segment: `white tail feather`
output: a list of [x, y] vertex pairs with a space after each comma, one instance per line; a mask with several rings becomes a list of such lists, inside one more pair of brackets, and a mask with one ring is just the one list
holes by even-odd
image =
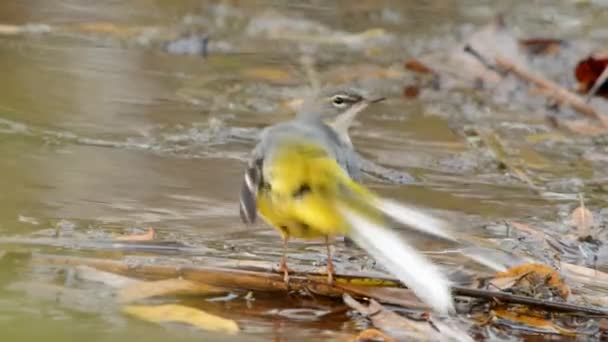
[[419, 209], [408, 207], [391, 200], [383, 199], [378, 199], [376, 205], [377, 209], [381, 211], [398, 222], [420, 232], [452, 241], [456, 241], [456, 238], [450, 234], [444, 222], [438, 219], [424, 213]]
[[349, 235], [358, 245], [364, 249], [384, 267], [412, 290], [422, 300], [438, 313], [448, 313], [454, 308], [448, 279], [443, 275], [435, 265], [416, 250], [403, 241], [399, 235], [393, 231], [371, 221], [345, 206], [341, 206], [341, 212], [350, 224], [352, 229]]

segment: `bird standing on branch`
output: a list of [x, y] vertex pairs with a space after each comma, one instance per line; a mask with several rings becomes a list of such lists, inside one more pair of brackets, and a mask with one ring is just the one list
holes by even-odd
[[[438, 312], [446, 313], [452, 310], [453, 304], [449, 281], [434, 264], [403, 240], [391, 227], [395, 223], [414, 230], [446, 239], [451, 239], [442, 222], [416, 209], [380, 197], [358, 183], [361, 177], [360, 164], [347, 133], [348, 127], [356, 115], [371, 104], [384, 98], [370, 98], [360, 91], [348, 88], [335, 88], [324, 90], [306, 100], [294, 119], [268, 127], [263, 132], [246, 168], [240, 198], [240, 214], [243, 221], [248, 224], [254, 223], [258, 213], [272, 226], [280, 232], [283, 238], [283, 255], [281, 265], [285, 281], [289, 280], [286, 259], [286, 246], [289, 238], [325, 238], [328, 256], [327, 264], [328, 282], [333, 282], [333, 267], [329, 245], [330, 238], [337, 235], [347, 236], [366, 251], [391, 273], [412, 289], [417, 296]], [[324, 119], [332, 119], [333, 125], [326, 124]]]

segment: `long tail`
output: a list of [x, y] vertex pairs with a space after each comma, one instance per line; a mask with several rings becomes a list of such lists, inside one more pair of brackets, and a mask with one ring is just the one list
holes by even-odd
[[458, 241], [457, 237], [449, 230], [444, 221], [441, 220], [426, 214], [420, 209], [404, 205], [391, 200], [379, 198], [375, 200], [375, 207], [386, 215], [409, 228], [425, 234], [440, 238], [454, 242]]
[[[340, 205], [339, 209], [350, 225], [350, 235], [354, 242], [364, 249], [391, 273], [411, 289], [421, 299], [439, 313], [445, 314], [453, 310], [453, 303], [448, 279], [440, 271], [435, 265], [402, 239], [396, 232], [373, 221], [360, 214], [346, 205]], [[419, 220], [410, 219], [408, 224], [417, 230], [434, 233], [441, 232], [440, 226], [428, 225], [432, 221], [428, 221], [426, 215], [417, 212], [412, 217]], [[397, 208], [389, 206], [389, 210]]]

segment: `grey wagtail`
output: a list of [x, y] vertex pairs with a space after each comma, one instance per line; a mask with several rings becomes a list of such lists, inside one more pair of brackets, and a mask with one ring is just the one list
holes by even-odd
[[[280, 232], [283, 239], [283, 254], [281, 265], [285, 281], [289, 280], [286, 259], [286, 245], [290, 237], [310, 239], [325, 238], [328, 256], [327, 265], [328, 281], [333, 283], [333, 267], [329, 245], [329, 237], [340, 235], [347, 236], [368, 253], [380, 264], [411, 289], [421, 299], [440, 314], [452, 311], [453, 303], [448, 279], [432, 262], [408, 244], [390, 226], [394, 224], [399, 224], [414, 230], [446, 239], [452, 239], [443, 222], [424, 213], [419, 209], [402, 205], [390, 200], [379, 197], [358, 182], [361, 172], [358, 157], [354, 150], [347, 132], [349, 124], [357, 114], [382, 98], [368, 98], [362, 93], [349, 88], [332, 88], [323, 90], [306, 100], [294, 119], [268, 127], [263, 131], [246, 168], [240, 196], [240, 214], [243, 221], [248, 224], [255, 223], [258, 211], [264, 220]], [[331, 126], [323, 120], [334, 121]]]

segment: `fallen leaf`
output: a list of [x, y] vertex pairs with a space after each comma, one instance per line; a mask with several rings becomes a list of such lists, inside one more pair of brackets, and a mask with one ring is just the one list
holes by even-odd
[[473, 341], [464, 330], [449, 325], [441, 321], [434, 321], [429, 318], [425, 321], [412, 320], [387, 309], [376, 301], [371, 299], [368, 306], [360, 303], [347, 294], [343, 294], [344, 303], [370, 319], [375, 327], [392, 335], [397, 339], [412, 340], [443, 340], [466, 341]]
[[225, 294], [229, 292], [228, 290], [198, 282], [183, 279], [176, 278], [154, 281], [142, 281], [130, 284], [119, 290], [118, 294], [120, 302], [131, 302], [142, 299], [151, 297], [167, 295], [216, 295]]
[[513, 278], [517, 278], [517, 282], [509, 290], [513, 290], [515, 285], [518, 290], [528, 294], [541, 294], [544, 286], [545, 287], [558, 295], [565, 300], [570, 294], [570, 290], [556, 270], [545, 264], [540, 264], [528, 263], [511, 268], [506, 271], [497, 273], [493, 280], [504, 278], [509, 281]]
[[577, 332], [561, 327], [547, 319], [537, 317], [532, 314], [528, 314], [528, 308], [524, 308], [526, 313], [506, 310], [504, 309], [494, 310], [493, 315], [497, 318], [518, 324], [513, 325], [509, 324], [510, 327], [517, 328], [517, 325], [524, 325], [533, 328], [535, 332], [551, 333], [569, 336], [575, 336]]
[[367, 329], [360, 332], [356, 337], [354, 341], [357, 342], [393, 342], [397, 340], [388, 335], [376, 329]]
[[417, 59], [409, 59], [404, 63], [404, 67], [408, 70], [423, 74], [436, 74], [436, 72], [431, 68], [419, 60]]
[[153, 228], [149, 228], [147, 232], [143, 234], [135, 234], [116, 237], [115, 240], [120, 241], [150, 241], [155, 239], [156, 233], [154, 229]]
[[[602, 74], [608, 65], [608, 54], [604, 53], [599, 53], [590, 56], [580, 61], [575, 68], [574, 74], [578, 82], [578, 90], [586, 94], [591, 89]], [[608, 96], [608, 84], [605, 83], [598, 86], [596, 94], [604, 97]]]
[[580, 206], [575, 209], [574, 210], [571, 215], [572, 223], [577, 229], [577, 234], [579, 238], [583, 240], [591, 237], [591, 228], [594, 224], [593, 216], [590, 210], [585, 207], [584, 202], [582, 195], [580, 195]]
[[406, 86], [403, 91], [403, 93], [404, 97], [409, 98], [415, 98], [419, 95], [420, 91], [419, 87], [411, 85], [410, 86]]
[[189, 324], [204, 330], [211, 331], [220, 332], [228, 334], [235, 334], [239, 332], [239, 327], [235, 321], [227, 319], [204, 312], [204, 311], [181, 305], [173, 304], [167, 304], [163, 305], [152, 306], [134, 305], [129, 305], [122, 308], [123, 312], [130, 315], [145, 321], [156, 323], [176, 322]]

